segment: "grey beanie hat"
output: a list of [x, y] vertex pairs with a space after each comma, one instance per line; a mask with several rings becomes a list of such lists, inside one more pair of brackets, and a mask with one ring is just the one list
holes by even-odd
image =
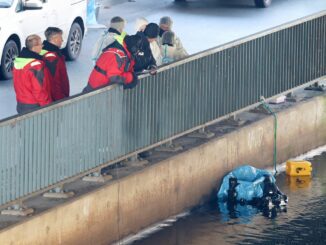
[[112, 28], [118, 30], [120, 32], [122, 32], [124, 29], [126, 22], [124, 19], [118, 16], [114, 17], [113, 17], [110, 22], [110, 28]]
[[159, 23], [160, 25], [163, 24], [167, 25], [171, 28], [173, 23], [172, 19], [168, 16], [165, 16], [161, 18]]
[[172, 47], [175, 43], [175, 36], [174, 32], [171, 31], [167, 31], [163, 33], [162, 38], [162, 44], [165, 45], [165, 44], [172, 45]]

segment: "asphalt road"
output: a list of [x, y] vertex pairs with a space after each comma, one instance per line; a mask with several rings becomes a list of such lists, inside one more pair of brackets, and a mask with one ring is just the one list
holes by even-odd
[[[137, 17], [145, 17], [151, 22], [158, 22], [161, 16], [170, 16], [174, 21], [174, 30], [182, 41], [184, 46], [190, 54], [196, 53], [269, 28], [324, 10], [326, 10], [326, 0], [273, 0], [271, 7], [264, 9], [258, 9], [254, 7], [253, 0], [195, 0], [177, 4], [170, 0], [152, 1], [154, 0], [137, 0], [134, 2], [127, 2], [111, 6], [104, 4], [100, 10], [99, 23], [107, 23], [110, 18], [117, 15], [124, 17], [128, 23], [126, 31], [131, 34], [135, 33], [134, 24]], [[103, 29], [89, 29], [87, 35], [84, 40], [82, 52], [78, 60], [73, 62], [68, 62], [68, 69], [71, 85], [71, 90], [72, 94], [79, 93], [86, 84], [92, 67], [92, 63], [90, 59], [90, 55], [93, 45]], [[0, 81], [0, 120], [16, 114], [16, 103], [14, 90], [12, 84], [12, 80]]]

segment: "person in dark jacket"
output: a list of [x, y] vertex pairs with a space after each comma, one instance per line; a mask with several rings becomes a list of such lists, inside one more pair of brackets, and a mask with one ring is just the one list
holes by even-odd
[[138, 54], [141, 44], [141, 38], [137, 35], [132, 35], [130, 36], [126, 36], [124, 40], [122, 45], [117, 41], [115, 41], [107, 47], [105, 48], [97, 61], [95, 66], [90, 75], [87, 86], [84, 88], [83, 92], [89, 92], [102, 87], [113, 84], [123, 84], [125, 88], [132, 88], [137, 85], [138, 80], [136, 75], [134, 72], [134, 57]]
[[146, 27], [143, 32], [140, 31], [135, 34], [142, 38], [142, 45], [140, 51], [136, 57], [135, 58], [135, 69], [134, 67], [135, 72], [141, 72], [144, 70], [151, 70], [153, 74], [154, 72], [155, 74], [156, 66], [156, 62], [154, 57], [153, 56], [150, 46], [150, 42], [156, 41], [157, 38], [159, 34], [159, 26], [154, 23], [150, 23], [146, 25]]
[[37, 35], [31, 35], [26, 38], [25, 45], [20, 54], [14, 61], [13, 76], [13, 80], [17, 103], [17, 113], [25, 113], [43, 106], [50, 104], [52, 101], [51, 96], [49, 72], [41, 55], [39, 55], [42, 49], [42, 43], [41, 38]]
[[54, 27], [50, 27], [46, 29], [45, 34], [46, 39], [43, 43], [43, 49], [41, 52], [41, 54], [44, 58], [46, 65], [50, 72], [50, 76], [51, 92], [52, 100], [55, 101], [69, 97], [70, 88], [69, 84], [69, 80], [66, 66], [65, 61], [65, 56], [61, 52], [60, 48], [61, 48], [63, 41], [63, 37], [62, 39], [63, 32], [61, 29]]

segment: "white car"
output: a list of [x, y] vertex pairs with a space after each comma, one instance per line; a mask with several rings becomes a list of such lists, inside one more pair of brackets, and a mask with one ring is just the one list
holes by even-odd
[[86, 16], [87, 0], [0, 0], [0, 78], [4, 79], [8, 79], [12, 77], [11, 71], [13, 66], [13, 62], [15, 58], [19, 53], [25, 42], [26, 37], [31, 34], [39, 34], [44, 40], [44, 32], [48, 26], [61, 28], [64, 33], [64, 42], [63, 46], [67, 60], [74, 60], [78, 57], [81, 50], [82, 40], [86, 30]]

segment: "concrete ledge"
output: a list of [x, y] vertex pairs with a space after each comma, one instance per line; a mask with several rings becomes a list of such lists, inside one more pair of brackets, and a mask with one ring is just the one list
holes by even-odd
[[[218, 138], [214, 138], [199, 146], [183, 152], [128, 176], [108, 183], [96, 190], [67, 202], [23, 221], [0, 232], [0, 244], [109, 244], [161, 220], [194, 206], [210, 197], [215, 191], [222, 176], [228, 171], [239, 165], [249, 163], [258, 167], [272, 166], [273, 154], [273, 118], [270, 116]], [[324, 95], [300, 103], [278, 113], [278, 162], [283, 162], [288, 159], [322, 145], [326, 144], [326, 96]]]

